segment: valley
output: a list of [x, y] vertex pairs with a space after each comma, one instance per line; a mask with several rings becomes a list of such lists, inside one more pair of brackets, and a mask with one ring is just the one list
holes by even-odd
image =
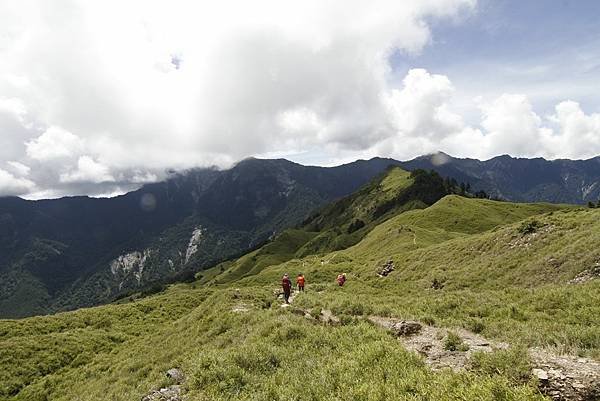
[[[228, 170], [198, 169], [172, 174], [166, 181], [144, 185], [138, 190], [113, 198], [70, 197], [50, 200], [28, 201], [13, 197], [0, 198], [0, 317], [15, 318], [56, 312], [108, 303], [140, 291], [154, 292], [171, 283], [193, 280], [194, 275], [222, 262], [230, 261], [249, 252], [260, 252], [261, 246], [286, 230], [302, 225], [302, 232], [287, 231], [287, 236], [301, 235], [296, 249], [286, 251], [287, 255], [305, 256], [354, 245], [370, 230], [393, 213], [428, 206], [449, 192], [475, 194], [509, 201], [596, 204], [600, 195], [600, 177], [597, 173], [599, 159], [546, 161], [542, 159], [517, 159], [503, 156], [484, 161], [454, 158], [440, 152], [404, 162], [376, 157], [330, 168], [304, 166], [281, 159], [245, 159]], [[335, 203], [336, 207], [351, 211], [345, 214], [331, 209], [322, 211], [330, 216], [313, 216], [314, 211], [351, 194], [382, 173], [390, 166], [399, 166], [408, 171], [436, 171], [445, 181], [431, 184], [439, 188], [420, 189], [402, 199], [396, 199], [384, 190], [377, 192], [377, 196], [391, 198], [363, 200], [356, 204]], [[377, 203], [378, 213], [365, 219], [364, 212]], [[364, 196], [376, 195], [363, 188]], [[388, 189], [397, 184], [390, 180]]]
[[[0, 400], [101, 400], [160, 399], [160, 389], [170, 389], [175, 400], [384, 400], [545, 400], [554, 393], [544, 386], [555, 365], [541, 366], [540, 355], [575, 361], [592, 367], [590, 381], [569, 381], [571, 399], [592, 400], [599, 396], [594, 367], [600, 359], [600, 253], [600, 209], [545, 203], [513, 203], [459, 196], [436, 174], [391, 168], [352, 194], [325, 205], [291, 229], [284, 230], [256, 250], [198, 273], [194, 282], [174, 284], [151, 297], [135, 292], [111, 304], [52, 315], [0, 321]], [[282, 274], [305, 274], [307, 292], [294, 294], [290, 307], [281, 307], [280, 284]], [[402, 321], [419, 321], [422, 333], [398, 337], [389, 326]], [[430, 349], [465, 363], [447, 368], [430, 363]], [[176, 380], [164, 374], [175, 367], [185, 378]], [[340, 272], [348, 276], [343, 288], [334, 280]], [[424, 348], [419, 336], [428, 334], [431, 348]]]

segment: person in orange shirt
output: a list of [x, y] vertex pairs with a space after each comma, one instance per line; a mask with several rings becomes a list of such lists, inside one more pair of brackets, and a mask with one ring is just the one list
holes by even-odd
[[302, 292], [304, 291], [305, 283], [305, 279], [303, 275], [304, 274], [299, 274], [296, 279], [296, 283], [298, 287], [298, 291]]

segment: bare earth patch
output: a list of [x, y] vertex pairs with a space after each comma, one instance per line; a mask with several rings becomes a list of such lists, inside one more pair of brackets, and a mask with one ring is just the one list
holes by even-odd
[[585, 401], [600, 400], [600, 363], [587, 358], [579, 358], [571, 356], [558, 356], [538, 348], [531, 348], [529, 352], [534, 365], [533, 374], [538, 378], [540, 389], [545, 395], [549, 396], [554, 400], [564, 400]]
[[142, 398], [141, 401], [183, 401], [185, 397], [182, 397], [182, 391], [180, 385], [175, 385], [168, 387], [157, 390], [151, 392], [147, 395]]
[[[369, 321], [394, 333], [407, 349], [419, 353], [430, 367], [435, 370], [447, 368], [458, 371], [468, 368], [471, 356], [476, 352], [490, 352], [501, 349], [507, 349], [509, 345], [505, 343], [487, 340], [483, 337], [463, 329], [451, 330], [460, 337], [464, 345], [465, 351], [448, 351], [445, 346], [448, 330], [412, 322], [376, 316], [369, 316]], [[537, 378], [541, 392], [557, 401], [589, 401], [600, 400], [600, 363], [590, 359], [571, 356], [560, 356], [539, 348], [530, 348], [529, 353], [533, 364], [532, 375]], [[420, 330], [413, 330], [409, 333], [400, 329], [408, 324], [420, 324]]]
[[445, 349], [445, 344], [448, 334], [448, 330], [421, 324], [421, 328], [417, 333], [406, 335], [398, 334], [395, 328], [404, 321], [396, 319], [375, 316], [371, 316], [367, 319], [377, 325], [396, 333], [399, 339], [407, 349], [417, 352], [424, 357], [425, 361], [432, 369], [437, 370], [447, 368], [455, 370], [461, 370], [468, 367], [468, 361], [474, 352], [491, 352], [498, 349], [504, 349], [508, 348], [508, 344], [497, 342], [493, 342], [475, 334], [462, 329], [451, 330], [461, 338], [465, 348], [469, 348], [465, 351], [450, 351]]
[[596, 262], [593, 267], [578, 274], [576, 277], [569, 281], [569, 284], [583, 284], [595, 279], [600, 279], [600, 262]]

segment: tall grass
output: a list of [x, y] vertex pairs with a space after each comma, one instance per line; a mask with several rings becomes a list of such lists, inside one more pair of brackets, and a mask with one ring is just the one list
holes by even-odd
[[[598, 280], [579, 285], [567, 284], [574, 276], [598, 262], [600, 243], [600, 210], [551, 211], [555, 206], [521, 205], [449, 197], [429, 209], [406, 213], [380, 224], [357, 245], [346, 250], [300, 258], [290, 256], [295, 246], [262, 250], [271, 262], [252, 266], [237, 277], [213, 271], [200, 283], [173, 285], [164, 293], [134, 301], [42, 317], [0, 322], [0, 400], [138, 400], [150, 390], [171, 384], [164, 373], [173, 366], [185, 371], [188, 400], [543, 400], [529, 379], [525, 347], [542, 346], [561, 351], [600, 359], [600, 284]], [[507, 341], [516, 347], [490, 355], [476, 355], [472, 370], [459, 373], [431, 371], [417, 355], [404, 350], [398, 340], [361, 318], [372, 314], [415, 319], [447, 329], [466, 328], [490, 338]], [[306, 274], [308, 291], [296, 297], [292, 308], [281, 308], [273, 293], [283, 272]], [[316, 317], [323, 309], [333, 310], [341, 319], [341, 326], [327, 326], [292, 312], [303, 308]], [[387, 278], [376, 277], [376, 268], [392, 257], [396, 268]], [[522, 220], [548, 210], [535, 218], [534, 232], [520, 230]], [[340, 271], [348, 274], [346, 286], [338, 287], [333, 280]], [[233, 312], [241, 304], [246, 311]]]

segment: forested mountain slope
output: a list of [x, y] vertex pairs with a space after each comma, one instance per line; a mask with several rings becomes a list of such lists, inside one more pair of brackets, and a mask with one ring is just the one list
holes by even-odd
[[274, 234], [301, 222], [314, 209], [332, 200], [349, 194], [386, 169], [392, 160], [378, 159], [356, 162], [332, 168], [306, 167], [284, 160], [247, 159], [228, 170], [218, 171], [213, 169], [195, 170], [175, 175], [165, 182], [147, 185], [136, 191], [116, 198], [98, 199], [79, 197], [37, 201], [28, 201], [17, 198], [0, 198], [0, 316], [17, 317], [87, 306], [109, 301], [124, 293], [146, 287], [152, 282], [190, 278], [196, 272], [259, 245]]
[[418, 169], [432, 169], [446, 177], [452, 177], [459, 181], [470, 184], [475, 190], [483, 190], [491, 196], [507, 200], [519, 202], [546, 202], [561, 203], [584, 204], [591, 202], [597, 203], [600, 199], [600, 156], [586, 160], [546, 160], [542, 158], [529, 159], [525, 158], [514, 158], [507, 155], [499, 156], [485, 161], [455, 158], [442, 153], [419, 157], [410, 161], [401, 163], [402, 167], [409, 170]]

